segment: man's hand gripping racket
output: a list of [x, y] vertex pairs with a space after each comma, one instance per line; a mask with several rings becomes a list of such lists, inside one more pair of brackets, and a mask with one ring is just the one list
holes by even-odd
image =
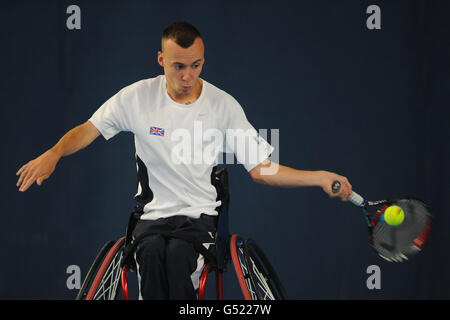
[[[391, 262], [401, 262], [406, 260], [419, 252], [424, 245], [428, 237], [431, 227], [432, 217], [428, 210], [427, 204], [415, 198], [403, 198], [387, 200], [369, 201], [365, 199], [360, 195], [353, 191], [348, 201], [361, 208], [365, 216], [369, 231], [369, 242], [381, 257]], [[394, 208], [402, 214], [401, 218], [392, 223], [385, 214], [391, 213]], [[338, 193], [342, 184], [338, 181], [335, 181], [332, 186], [333, 193]]]

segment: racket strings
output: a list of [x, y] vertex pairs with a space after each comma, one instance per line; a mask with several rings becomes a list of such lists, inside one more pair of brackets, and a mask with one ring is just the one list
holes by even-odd
[[[381, 256], [390, 260], [397, 261], [401, 257], [406, 258], [415, 254], [421, 249], [427, 238], [430, 230], [431, 221], [431, 217], [425, 205], [420, 201], [409, 199], [400, 199], [392, 203], [388, 203], [379, 209], [372, 220], [373, 227], [370, 242]], [[401, 207], [405, 215], [404, 221], [399, 226], [391, 226], [384, 221], [380, 220], [381, 215], [388, 206], [388, 204]]]
[[371, 226], [374, 227], [378, 223], [385, 211], [389, 206], [385, 204], [378, 210], [371, 221]]

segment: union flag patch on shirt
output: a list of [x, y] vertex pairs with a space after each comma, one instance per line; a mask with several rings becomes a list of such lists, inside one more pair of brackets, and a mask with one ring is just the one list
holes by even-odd
[[150, 126], [150, 135], [164, 136], [165, 131], [164, 128], [160, 128], [152, 126], [151, 128]]

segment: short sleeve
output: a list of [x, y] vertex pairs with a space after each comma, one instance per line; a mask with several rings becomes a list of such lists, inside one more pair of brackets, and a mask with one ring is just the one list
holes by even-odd
[[130, 115], [127, 115], [125, 107], [123, 100], [124, 89], [120, 91], [108, 100], [95, 112], [89, 120], [96, 127], [106, 140], [108, 140], [113, 137], [117, 134], [122, 131], [130, 131]]
[[258, 132], [250, 123], [247, 119], [243, 110], [239, 103], [233, 98], [227, 106], [229, 119], [225, 134], [226, 140], [226, 152], [235, 154], [237, 161], [245, 167], [247, 171], [251, 171], [255, 167], [269, 157], [274, 150], [274, 149]]

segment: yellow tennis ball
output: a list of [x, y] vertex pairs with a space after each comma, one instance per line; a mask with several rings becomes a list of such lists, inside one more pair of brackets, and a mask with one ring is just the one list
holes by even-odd
[[401, 208], [401, 207], [394, 205], [392, 205], [385, 210], [384, 215], [384, 219], [386, 223], [392, 226], [397, 226], [401, 224], [404, 220], [405, 216], [404, 212]]

